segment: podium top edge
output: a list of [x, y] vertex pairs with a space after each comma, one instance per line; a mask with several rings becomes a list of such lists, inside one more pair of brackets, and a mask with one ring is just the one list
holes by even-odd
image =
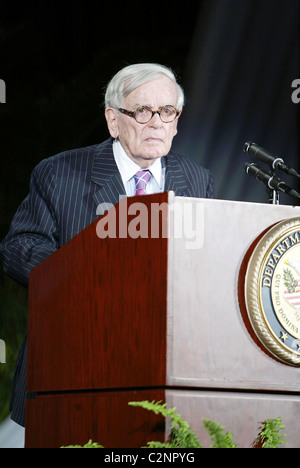
[[175, 200], [197, 200], [202, 201], [209, 204], [214, 204], [219, 203], [228, 205], [232, 205], [247, 206], [251, 205], [259, 207], [263, 206], [265, 207], [269, 207], [272, 209], [284, 208], [285, 209], [299, 209], [300, 211], [300, 206], [294, 205], [290, 205], [282, 204], [276, 205], [268, 203], [260, 202], [243, 201], [235, 200], [231, 200], [215, 198], [202, 198], [192, 197], [176, 196], [174, 193], [174, 198], [169, 198], [170, 201]]

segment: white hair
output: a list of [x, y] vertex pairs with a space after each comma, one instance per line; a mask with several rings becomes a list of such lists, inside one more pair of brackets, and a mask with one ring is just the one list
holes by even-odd
[[162, 65], [154, 63], [138, 63], [140, 64], [129, 65], [118, 72], [107, 85], [105, 96], [105, 108], [112, 108], [117, 109], [122, 107], [124, 99], [133, 91], [140, 86], [146, 83], [160, 78], [165, 75], [176, 84], [177, 92], [177, 102], [176, 106], [178, 110], [182, 110], [184, 103], [184, 93], [182, 87], [177, 82], [175, 75], [171, 69]]

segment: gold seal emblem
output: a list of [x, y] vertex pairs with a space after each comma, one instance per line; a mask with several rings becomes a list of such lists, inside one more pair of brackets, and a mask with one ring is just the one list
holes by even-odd
[[277, 358], [287, 364], [299, 367], [300, 363], [300, 218], [293, 218], [281, 222], [269, 229], [258, 242], [251, 256], [247, 267], [245, 279], [245, 304], [249, 319], [257, 337], [266, 349]]

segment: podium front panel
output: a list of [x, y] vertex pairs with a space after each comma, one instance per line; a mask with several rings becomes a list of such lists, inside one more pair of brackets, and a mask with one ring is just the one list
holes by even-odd
[[[120, 210], [124, 210], [129, 228], [132, 217], [127, 212], [128, 205], [137, 202], [140, 197], [130, 199], [124, 199], [115, 207], [116, 237], [99, 238], [97, 234], [97, 220], [76, 236], [32, 271], [30, 277], [29, 300], [28, 355], [28, 370], [27, 391], [40, 392], [159, 386], [165, 385], [166, 365], [167, 249], [168, 239], [164, 238], [148, 236], [135, 238], [126, 235], [119, 237]], [[147, 226], [151, 233], [151, 204], [168, 202], [168, 193], [142, 197], [149, 216]], [[160, 224], [167, 223], [167, 217], [160, 216]]]
[[[198, 240], [198, 248], [190, 248], [194, 246], [183, 237], [170, 238], [169, 251], [168, 328], [168, 357], [167, 380], [168, 385], [196, 387], [285, 391], [299, 392], [300, 382], [300, 369], [282, 363], [269, 356], [255, 341], [249, 332], [242, 317], [242, 305], [239, 296], [239, 284], [242, 264], [249, 248], [266, 229], [284, 219], [300, 216], [300, 208], [296, 207], [225, 201], [193, 199], [195, 205], [199, 204], [198, 212], [203, 214], [195, 221], [203, 223], [199, 226], [203, 231], [202, 241]], [[176, 208], [172, 211], [174, 230], [180, 232], [180, 227], [184, 222], [184, 206], [187, 202], [185, 198], [175, 197]]]

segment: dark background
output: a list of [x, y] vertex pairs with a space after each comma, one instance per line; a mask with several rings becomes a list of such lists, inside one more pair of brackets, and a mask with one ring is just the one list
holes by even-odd
[[[104, 1], [94, 2], [75, 0], [71, 2], [2, 0], [0, 8], [0, 79], [6, 80], [7, 102], [0, 105], [0, 144], [1, 164], [0, 187], [0, 240], [6, 235], [13, 215], [28, 191], [30, 174], [34, 166], [42, 159], [64, 150], [100, 142], [107, 138], [108, 134], [103, 113], [103, 92], [108, 80], [123, 66], [138, 62], [158, 62], [169, 66], [174, 70], [186, 92], [187, 103], [179, 123], [179, 132], [174, 141], [174, 149], [198, 161], [211, 170], [215, 179], [215, 198], [268, 203], [268, 195], [263, 185], [244, 174], [244, 163], [251, 158], [242, 151], [245, 141], [253, 141], [284, 159], [287, 164], [299, 170], [299, 105], [294, 104], [291, 99], [293, 79], [300, 78], [299, 63], [299, 0], [199, 0], [195, 2], [142, 2], [136, 3]], [[0, 273], [0, 337], [7, 342], [7, 365], [0, 367], [0, 382], [4, 397], [0, 394], [0, 420], [7, 412], [7, 400], [15, 357], [26, 327], [26, 291]], [[296, 179], [282, 175], [288, 185], [300, 189]], [[289, 204], [300, 203], [283, 195], [280, 203]]]
[[[299, 142], [298, 123], [299, 107], [291, 101], [291, 82], [299, 76], [299, 0], [204, 0], [175, 5], [162, 2], [128, 4], [108, 1], [96, 2], [76, 0], [72, 2], [29, 1], [1, 1], [0, 28], [0, 78], [5, 80], [7, 88], [7, 104], [0, 104], [1, 199], [0, 238], [4, 236], [17, 206], [27, 194], [30, 174], [34, 166], [42, 159], [63, 150], [100, 142], [108, 136], [102, 105], [104, 87], [114, 73], [127, 64], [150, 61], [169, 65], [177, 74], [187, 94], [187, 103], [180, 121], [178, 136], [174, 139], [174, 149], [199, 161], [211, 170], [215, 178], [217, 198], [251, 201], [269, 202], [263, 186], [245, 175], [243, 169], [247, 158], [242, 149], [244, 142], [250, 140], [284, 158], [289, 165], [299, 168]], [[294, 203], [283, 196], [282, 203]], [[288, 179], [287, 183], [295, 185], [295, 180]]]

